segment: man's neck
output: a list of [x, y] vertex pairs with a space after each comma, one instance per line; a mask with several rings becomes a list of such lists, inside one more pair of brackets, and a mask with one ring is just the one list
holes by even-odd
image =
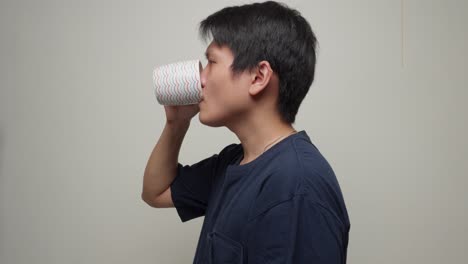
[[240, 141], [244, 150], [243, 159], [241, 160], [240, 165], [244, 164], [256, 159], [259, 156], [266, 150], [281, 142], [295, 131], [294, 127], [290, 124], [285, 123], [273, 118], [264, 118], [255, 122], [247, 120], [240, 125], [236, 126], [229, 126], [228, 128], [236, 134]]

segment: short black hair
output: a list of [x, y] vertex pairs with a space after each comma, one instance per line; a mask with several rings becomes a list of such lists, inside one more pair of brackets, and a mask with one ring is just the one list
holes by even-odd
[[231, 67], [234, 77], [245, 71], [250, 71], [256, 67], [260, 61], [265, 60], [269, 62], [272, 69], [279, 77], [279, 82], [278, 110], [283, 121], [290, 124], [294, 123], [296, 114], [314, 79], [316, 56], [317, 39], [308, 22], [297, 10], [290, 8], [284, 3], [272, 1], [268, 1], [260, 3], [254, 3], [237, 6], [226, 7], [210, 15], [199, 23], [199, 35], [206, 41], [210, 33], [214, 43], [220, 46], [227, 45], [235, 56]]

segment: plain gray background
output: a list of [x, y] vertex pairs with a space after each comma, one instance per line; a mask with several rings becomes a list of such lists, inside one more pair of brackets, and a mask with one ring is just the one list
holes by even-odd
[[[141, 200], [143, 174], [147, 160], [163, 129], [166, 113], [153, 94], [152, 71], [155, 66], [190, 59], [199, 59], [206, 65], [203, 53], [207, 45], [198, 38], [197, 25], [202, 19], [225, 6], [249, 3], [244, 1], [2, 1], [0, 5], [0, 196], [0, 263], [192, 263], [203, 217], [182, 224], [175, 209], [153, 209]], [[348, 263], [466, 263], [468, 233], [467, 160], [467, 75], [468, 1], [442, 1], [380, 0], [328, 1], [283, 1], [291, 7], [297, 8], [310, 23], [320, 43], [315, 81], [300, 108], [294, 128], [306, 131], [333, 168], [341, 185], [351, 222]], [[179, 161], [186, 164], [193, 163], [220, 151], [223, 147], [239, 141], [228, 129], [207, 127], [200, 124], [196, 115], [184, 141]]]

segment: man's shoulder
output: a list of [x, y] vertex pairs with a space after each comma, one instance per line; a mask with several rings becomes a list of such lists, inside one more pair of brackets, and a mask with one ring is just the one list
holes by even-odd
[[304, 140], [296, 139], [275, 156], [264, 169], [257, 181], [261, 183], [255, 203], [255, 212], [260, 213], [273, 205], [289, 200], [298, 195], [306, 195], [309, 199], [319, 202], [323, 199], [328, 199], [333, 198], [324, 196], [331, 185], [335, 190], [337, 184], [335, 176], [331, 167], [315, 145], [309, 140]]
[[237, 143], [232, 143], [227, 145], [217, 154], [221, 160], [225, 161], [229, 161], [231, 160], [238, 155], [242, 151], [241, 146], [241, 144]]
[[253, 184], [248, 188], [255, 188], [256, 198], [253, 202], [253, 211], [251, 216], [254, 217], [259, 214], [277, 204], [290, 199], [300, 192], [303, 172], [303, 168], [293, 144], [288, 144], [275, 151], [275, 155], [272, 155], [270, 159], [260, 167], [253, 171], [255, 179]]
[[234, 152], [240, 148], [241, 144], [237, 143], [232, 143], [227, 145], [220, 151], [223, 153], [230, 153]]

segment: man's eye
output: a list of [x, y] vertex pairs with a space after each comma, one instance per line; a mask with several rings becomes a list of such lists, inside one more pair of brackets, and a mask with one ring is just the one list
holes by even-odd
[[210, 60], [207, 61], [210, 63], [216, 63], [214, 61]]

